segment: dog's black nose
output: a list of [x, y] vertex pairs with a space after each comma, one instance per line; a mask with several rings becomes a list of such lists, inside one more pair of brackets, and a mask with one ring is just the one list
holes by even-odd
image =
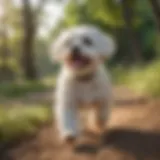
[[79, 57], [81, 53], [81, 52], [80, 48], [76, 46], [77, 47], [73, 47], [72, 50], [72, 57], [75, 58]]

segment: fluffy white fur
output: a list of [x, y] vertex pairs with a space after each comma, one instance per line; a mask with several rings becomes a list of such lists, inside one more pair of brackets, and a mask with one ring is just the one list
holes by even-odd
[[[61, 63], [62, 65], [56, 88], [56, 98], [55, 111], [57, 120], [58, 128], [59, 129], [61, 138], [64, 139], [70, 136], [76, 137], [80, 134], [81, 130], [81, 121], [79, 117], [79, 107], [83, 106], [87, 107], [92, 106], [96, 104], [95, 110], [92, 115], [88, 114], [89, 121], [91, 122], [90, 125], [95, 125], [97, 120], [105, 122], [107, 120], [110, 109], [110, 103], [112, 99], [112, 92], [110, 80], [108, 73], [105, 69], [103, 65], [104, 60], [110, 58], [113, 54], [115, 50], [115, 45], [113, 40], [110, 36], [105, 34], [101, 31], [95, 27], [91, 26], [86, 26], [82, 26], [76, 27], [63, 31], [53, 44], [52, 49], [52, 55], [53, 59]], [[81, 50], [82, 55], [91, 58], [91, 64], [87, 66], [82, 69], [77, 69], [67, 66], [67, 58], [71, 53], [71, 47], [78, 46]], [[77, 80], [75, 76], [84, 76], [92, 73], [93, 77], [86, 81]], [[85, 45], [82, 39], [86, 36], [91, 39], [93, 45]]]

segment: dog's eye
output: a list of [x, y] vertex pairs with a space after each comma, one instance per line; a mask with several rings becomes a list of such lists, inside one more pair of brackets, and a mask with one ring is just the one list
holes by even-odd
[[93, 44], [92, 40], [88, 37], [83, 37], [83, 43], [89, 46], [91, 46]]

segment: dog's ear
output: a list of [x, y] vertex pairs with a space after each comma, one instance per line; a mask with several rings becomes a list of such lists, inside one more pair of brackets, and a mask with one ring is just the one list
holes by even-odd
[[101, 45], [100, 43], [101, 47], [101, 56], [105, 58], [105, 59], [109, 59], [115, 54], [116, 50], [116, 44], [114, 39], [111, 35], [103, 33], [104, 32], [99, 33], [102, 35], [100, 37], [101, 41], [100, 39]]

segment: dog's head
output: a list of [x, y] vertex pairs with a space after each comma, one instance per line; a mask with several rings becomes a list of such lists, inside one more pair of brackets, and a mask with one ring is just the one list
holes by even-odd
[[58, 37], [55, 41], [52, 46], [52, 58], [57, 61], [60, 62], [71, 70], [78, 73], [79, 72], [84, 72], [92, 70], [100, 64], [106, 59], [108, 59], [111, 57], [115, 50], [115, 44], [112, 38], [108, 35], [107, 35], [95, 27], [91, 26], [86, 26], [82, 26], [76, 27], [63, 31]]

